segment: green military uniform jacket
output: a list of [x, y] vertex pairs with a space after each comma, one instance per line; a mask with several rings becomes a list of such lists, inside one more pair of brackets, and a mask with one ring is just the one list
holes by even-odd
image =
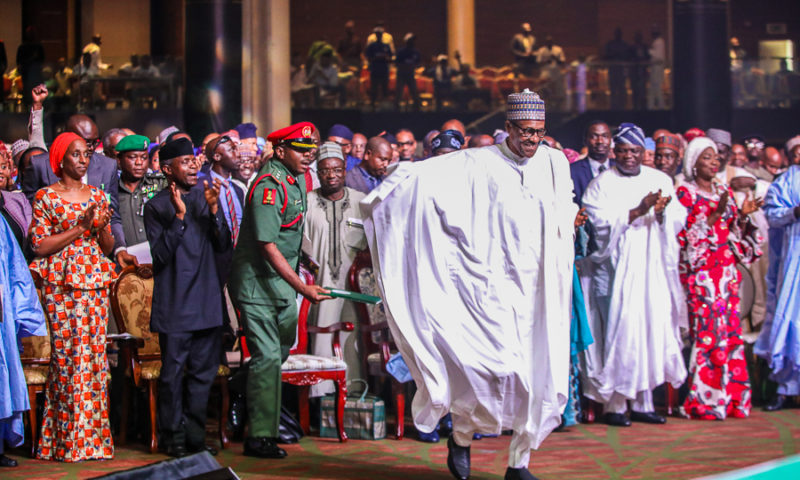
[[119, 211], [126, 242], [129, 246], [147, 241], [144, 223], [144, 205], [157, 193], [168, 186], [168, 181], [162, 173], [146, 173], [135, 189], [131, 192], [120, 180], [118, 193], [119, 203]]
[[244, 213], [236, 248], [233, 255], [231, 275], [228, 282], [228, 287], [234, 301], [239, 302], [284, 306], [295, 301], [297, 293], [272, 267], [263, 256], [260, 243], [274, 243], [292, 268], [296, 270], [299, 262], [306, 208], [306, 185], [304, 176], [295, 177], [279, 160], [274, 159], [267, 162], [259, 171], [247, 195]]

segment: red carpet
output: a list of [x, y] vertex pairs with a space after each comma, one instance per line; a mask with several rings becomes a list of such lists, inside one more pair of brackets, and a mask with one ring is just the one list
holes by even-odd
[[[691, 421], [671, 417], [664, 426], [636, 424], [629, 428], [614, 428], [599, 424], [574, 426], [568, 432], [551, 434], [540, 449], [532, 454], [532, 473], [543, 479], [688, 479], [737, 469], [800, 452], [800, 409], [767, 414], [758, 410], [747, 420], [730, 419], [723, 422]], [[240, 443], [222, 452], [216, 457], [220, 464], [231, 467], [242, 479], [358, 479], [375, 478], [404, 480], [419, 479], [451, 479], [445, 465], [447, 452], [445, 442], [426, 444], [414, 440], [350, 441], [342, 445], [333, 440], [307, 437], [299, 444], [286, 447], [290, 457], [283, 460], [260, 460], [242, 456]], [[20, 462], [20, 468], [0, 470], [0, 478], [51, 479], [82, 479], [164, 460], [164, 456], [144, 453], [144, 446], [130, 445], [117, 449], [114, 461], [70, 464], [36, 461], [23, 456], [15, 456]], [[473, 479], [500, 479], [506, 467], [506, 451], [510, 436], [476, 441], [472, 448]]]

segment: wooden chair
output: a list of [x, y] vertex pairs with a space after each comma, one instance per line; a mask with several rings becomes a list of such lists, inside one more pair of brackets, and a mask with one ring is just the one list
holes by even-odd
[[32, 276], [45, 314], [48, 336], [23, 337], [21, 341], [23, 348], [20, 357], [27, 386], [30, 408], [28, 412], [28, 422], [30, 430], [28, 437], [31, 441], [31, 459], [35, 456], [40, 431], [37, 416], [38, 407], [37, 394], [44, 391], [48, 373], [51, 354], [51, 347], [49, 333], [49, 320], [43, 299], [42, 280], [37, 272], [31, 271]]
[[[311, 302], [303, 297], [298, 312], [298, 317], [296, 343], [290, 351], [290, 355], [282, 365], [282, 381], [299, 387], [299, 422], [305, 434], [310, 433], [309, 396], [310, 386], [326, 380], [333, 380], [336, 390], [336, 419], [339, 442], [345, 442], [348, 438], [344, 429], [344, 407], [347, 393], [346, 380], [346, 364], [343, 358], [340, 340], [340, 331], [354, 331], [354, 325], [349, 322], [340, 322], [327, 327], [319, 327], [306, 324]], [[308, 354], [308, 335], [317, 333], [326, 334], [332, 333], [332, 347], [335, 357], [323, 357]], [[300, 275], [307, 285], [314, 285], [314, 275], [301, 267]], [[242, 365], [249, 360], [246, 338], [242, 336]]]
[[[382, 305], [370, 305], [362, 303], [357, 303], [356, 308], [364, 353], [362, 357], [363, 369], [369, 376], [383, 379], [387, 377], [391, 379], [392, 394], [396, 409], [396, 439], [401, 440], [404, 435], [405, 387], [387, 372], [386, 365], [391, 355], [397, 352], [388, 325]], [[365, 250], [358, 253], [348, 273], [348, 289], [355, 292], [373, 295], [378, 295], [369, 252]]]
[[[143, 387], [147, 390], [150, 424], [150, 453], [158, 452], [156, 420], [157, 385], [161, 368], [161, 361], [158, 334], [150, 331], [150, 313], [152, 306], [153, 276], [152, 265], [145, 264], [137, 266], [129, 266], [123, 269], [111, 290], [111, 304], [120, 334], [131, 334], [135, 341], [120, 341], [120, 363], [127, 365], [125, 373], [136, 387]], [[230, 374], [230, 368], [220, 364], [214, 383], [220, 386], [221, 396], [219, 415], [219, 437], [222, 448], [229, 447], [229, 441], [226, 433], [229, 399], [227, 379]], [[119, 445], [127, 440], [127, 428], [131, 394], [130, 382], [124, 382], [122, 413]], [[143, 339], [143, 346], [138, 345], [136, 339]]]

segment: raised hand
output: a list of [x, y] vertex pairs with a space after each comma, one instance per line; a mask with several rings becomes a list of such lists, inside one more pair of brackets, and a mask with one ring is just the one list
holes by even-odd
[[629, 211], [629, 223], [631, 223], [638, 218], [647, 214], [651, 208], [655, 206], [661, 197], [661, 191], [660, 189], [656, 192], [650, 192], [641, 200], [639, 205]]
[[207, 203], [212, 214], [216, 214], [218, 207], [218, 202], [222, 185], [221, 179], [214, 179], [213, 184], [209, 185], [208, 179], [204, 181], [204, 195]]
[[716, 214], [720, 216], [724, 214], [728, 204], [729, 200], [729, 193], [730, 192], [726, 191], [721, 194], [719, 202], [714, 212]]
[[744, 216], [750, 215], [761, 208], [764, 204], [764, 198], [758, 198], [752, 199], [748, 197], [748, 198], [744, 200], [740, 209], [740, 214]]
[[42, 105], [44, 101], [47, 97], [49, 93], [46, 86], [43, 84], [39, 84], [32, 89], [32, 98], [34, 109], [35, 110], [41, 109]]
[[720, 199], [718, 203], [716, 208], [710, 213], [707, 219], [707, 224], [712, 227], [724, 214], [727, 208], [729, 200], [729, 193], [726, 189], [720, 196]]
[[182, 220], [186, 212], [186, 207], [182, 199], [181, 192], [177, 186], [174, 182], [169, 185], [171, 196], [170, 194], [170, 199], [173, 206], [175, 210], [177, 217]]
[[638, 207], [642, 215], [646, 214], [658, 201], [661, 197], [661, 189], [656, 192], [651, 192], [644, 197], [641, 201]]
[[101, 206], [99, 210], [95, 213], [98, 221], [97, 228], [98, 230], [102, 230], [110, 223], [111, 217], [112, 212], [110, 206]]
[[576, 217], [574, 221], [574, 225], [575, 229], [576, 229], [584, 225], [588, 217], [585, 212], [585, 208], [581, 208], [577, 213]]
[[654, 206], [654, 211], [656, 215], [662, 215], [666, 207], [670, 203], [672, 196], [660, 196], [660, 195], [656, 202]]
[[85, 231], [91, 229], [96, 214], [97, 204], [93, 203], [86, 208], [82, 214], [79, 219], [79, 226]]

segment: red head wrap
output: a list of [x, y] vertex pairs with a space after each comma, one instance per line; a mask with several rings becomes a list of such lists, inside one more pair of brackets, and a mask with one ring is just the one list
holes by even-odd
[[61, 177], [62, 175], [61, 163], [71, 143], [77, 140], [82, 140], [82, 138], [76, 134], [71, 132], [64, 132], [57, 136], [50, 147], [49, 158], [51, 167], [56, 176]]

